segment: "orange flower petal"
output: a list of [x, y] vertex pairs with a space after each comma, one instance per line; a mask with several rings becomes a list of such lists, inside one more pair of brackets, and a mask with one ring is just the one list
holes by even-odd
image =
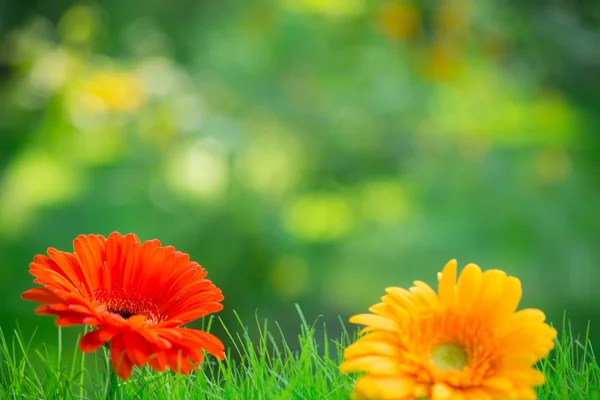
[[115, 372], [121, 379], [126, 380], [130, 378], [133, 368], [133, 364], [128, 357], [126, 352], [125, 347], [122, 336], [119, 335], [114, 337], [111, 342], [110, 350], [111, 360], [112, 366]]
[[172, 371], [186, 375], [193, 369], [192, 365], [184, 354], [180, 351], [172, 350], [168, 350], [166, 354], [167, 354], [167, 363], [169, 367]]
[[116, 335], [116, 332], [110, 331], [106, 329], [99, 329], [88, 333], [83, 336], [80, 340], [80, 347], [81, 351], [86, 352], [92, 352], [96, 350]]
[[152, 346], [144, 338], [140, 336], [135, 333], [123, 334], [123, 340], [127, 355], [134, 365], [143, 366], [147, 362], [148, 358], [152, 353]]
[[46, 288], [32, 288], [23, 293], [21, 297], [25, 300], [36, 302], [49, 304], [52, 303], [66, 303], [66, 301], [52, 292]]
[[85, 324], [84, 323], [85, 318], [81, 316], [77, 315], [68, 315], [60, 314], [55, 321], [55, 325], [63, 327]]
[[157, 350], [159, 351], [154, 351], [152, 355], [148, 358], [148, 362], [150, 366], [150, 367], [159, 372], [164, 372], [167, 366], [167, 359], [166, 352], [163, 350]]
[[90, 289], [101, 287], [103, 283], [104, 256], [103, 255], [106, 239], [97, 235], [91, 235], [87, 236], [81, 235], [74, 240], [74, 253], [80, 265], [86, 265], [85, 269], [81, 269], [84, 273]]

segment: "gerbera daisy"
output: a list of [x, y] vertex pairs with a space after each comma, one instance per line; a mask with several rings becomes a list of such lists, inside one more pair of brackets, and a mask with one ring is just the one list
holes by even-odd
[[469, 264], [463, 270], [457, 282], [457, 261], [452, 259], [438, 276], [439, 282], [437, 295], [426, 283], [417, 280], [409, 290], [393, 287], [387, 288], [381, 303], [370, 307], [371, 314], [362, 314], [351, 317], [350, 322], [367, 326], [361, 331], [364, 335], [346, 349], [341, 367], [342, 372], [367, 372], [355, 382], [355, 396], [362, 399], [406, 399], [456, 400], [536, 399], [533, 387], [544, 383], [544, 375], [532, 366], [546, 356], [554, 346], [555, 330], [545, 323], [545, 314], [537, 309], [516, 310], [521, 299], [522, 291], [520, 281], [499, 270], [482, 271], [476, 264]]
[[100, 235], [81, 235], [74, 240], [74, 253], [48, 248], [48, 256], [38, 254], [30, 265], [30, 272], [41, 287], [31, 289], [22, 294], [22, 298], [43, 304], [36, 309], [36, 313], [56, 316], [57, 326], [86, 325], [96, 328], [83, 336], [80, 342], [80, 350], [91, 353], [110, 340], [111, 364], [119, 378], [129, 379], [134, 365], [141, 366], [145, 364], [158, 371], [163, 371], [167, 368], [185, 375], [203, 361], [202, 349], [224, 360], [224, 346], [216, 337], [204, 331], [182, 328], [181, 325], [222, 309], [220, 302], [223, 298], [221, 291], [206, 278], [206, 272], [198, 263], [191, 262], [188, 255], [177, 251], [171, 246], [163, 247], [157, 239], [141, 243], [136, 235], [113, 233], [107, 239]]

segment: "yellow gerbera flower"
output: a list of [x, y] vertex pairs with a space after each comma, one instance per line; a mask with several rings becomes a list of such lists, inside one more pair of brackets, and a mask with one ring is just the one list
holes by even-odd
[[476, 264], [469, 264], [463, 270], [457, 282], [457, 261], [450, 260], [439, 277], [438, 295], [424, 282], [418, 281], [408, 290], [395, 287], [387, 288], [381, 302], [369, 308], [372, 314], [360, 314], [351, 318], [350, 322], [367, 326], [360, 333], [367, 333], [346, 349], [341, 367], [342, 372], [367, 372], [355, 382], [355, 396], [361, 399], [407, 400], [411, 399], [456, 400], [535, 399], [536, 395], [532, 387], [544, 384], [544, 375], [532, 366], [553, 350], [556, 331], [544, 322], [545, 314], [538, 309], [526, 309], [516, 312], [522, 293], [520, 281], [499, 270], [482, 271]]

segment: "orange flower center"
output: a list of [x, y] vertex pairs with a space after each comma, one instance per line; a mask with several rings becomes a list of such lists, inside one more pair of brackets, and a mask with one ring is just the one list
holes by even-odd
[[157, 323], [161, 320], [159, 308], [150, 300], [143, 298], [136, 293], [125, 293], [122, 291], [112, 291], [110, 293], [103, 289], [98, 289], [94, 295], [94, 301], [97, 305], [114, 314], [118, 314], [125, 319], [127, 319], [135, 315], [144, 315], [149, 323]]

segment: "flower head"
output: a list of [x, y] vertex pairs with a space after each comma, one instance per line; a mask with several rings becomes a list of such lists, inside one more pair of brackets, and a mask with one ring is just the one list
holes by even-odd
[[544, 375], [532, 366], [548, 354], [553, 347], [556, 331], [544, 322], [546, 316], [538, 309], [516, 311], [522, 294], [520, 281], [498, 270], [481, 271], [476, 264], [467, 264], [456, 283], [457, 263], [452, 259], [438, 276], [439, 284], [437, 295], [426, 283], [417, 280], [409, 290], [393, 287], [386, 289], [387, 295], [382, 297], [382, 302], [371, 307], [371, 314], [360, 314], [351, 318], [350, 322], [366, 325], [361, 333], [366, 333], [346, 349], [344, 362], [340, 367], [343, 372], [367, 372], [356, 380], [355, 391], [359, 399], [416, 399], [447, 400], [536, 399], [533, 387], [544, 383]]
[[22, 294], [22, 298], [43, 304], [36, 309], [36, 313], [56, 316], [57, 326], [87, 325], [96, 328], [83, 336], [79, 344], [82, 351], [91, 353], [110, 340], [110, 351], [113, 368], [121, 379], [129, 379], [134, 365], [141, 366], [147, 363], [156, 371], [164, 371], [167, 366], [174, 371], [186, 374], [202, 362], [204, 350], [224, 360], [224, 346], [216, 337], [204, 331], [182, 328], [181, 325], [222, 309], [220, 302], [223, 298], [220, 290], [205, 278], [207, 272], [198, 264], [190, 261], [189, 256], [169, 246], [163, 247], [157, 239], [141, 243], [136, 235], [113, 233], [107, 239], [100, 235], [81, 235], [74, 240], [74, 253], [48, 248], [48, 256], [38, 254], [30, 265], [30, 273], [37, 278], [33, 282], [43, 286], [31, 289]]

